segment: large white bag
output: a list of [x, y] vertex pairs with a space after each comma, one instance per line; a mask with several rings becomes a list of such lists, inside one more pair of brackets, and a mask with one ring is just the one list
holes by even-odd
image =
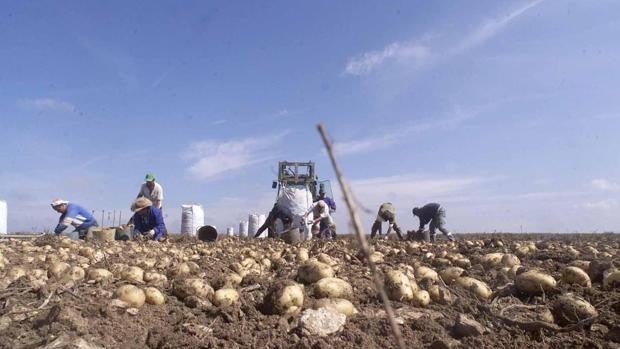
[[6, 201], [0, 200], [0, 234], [7, 234], [7, 216], [8, 218], [7, 211], [7, 205]]
[[260, 227], [259, 222], [259, 216], [257, 213], [253, 213], [249, 215], [248, 222], [249, 220], [248, 227], [248, 237], [253, 238], [256, 233]]
[[196, 236], [197, 230], [201, 227], [205, 225], [204, 216], [204, 211], [201, 205], [197, 204], [193, 204], [189, 205], [181, 205], [182, 212], [181, 229], [181, 234], [183, 235]]
[[[302, 229], [302, 234], [304, 239], [311, 239], [309, 224], [302, 226], [300, 225], [302, 217], [309, 209], [313, 202], [313, 197], [309, 188], [302, 186], [294, 186], [288, 187], [282, 186], [277, 201], [278, 205], [288, 208], [294, 216], [293, 227], [298, 227]], [[307, 221], [310, 222], [313, 218], [313, 214], [311, 212]]]
[[247, 237], [248, 235], [249, 224], [248, 221], [241, 221], [239, 224], [239, 228], [238, 232], [240, 237]]

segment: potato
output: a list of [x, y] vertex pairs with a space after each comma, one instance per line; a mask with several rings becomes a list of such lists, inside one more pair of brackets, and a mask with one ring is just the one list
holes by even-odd
[[586, 287], [591, 287], [591, 282], [590, 278], [587, 273], [583, 270], [577, 267], [573, 266], [569, 266], [563, 269], [562, 276], [562, 281], [567, 284], [575, 284]]
[[331, 277], [329, 278], [324, 278], [315, 283], [314, 288], [314, 293], [317, 297], [322, 298], [343, 298], [347, 299], [352, 297], [353, 293], [352, 287], [349, 283], [344, 280], [337, 278]]
[[154, 305], [160, 305], [165, 303], [165, 297], [163, 293], [159, 290], [156, 288], [152, 287], [148, 287], [144, 289], [146, 303]]
[[571, 266], [574, 266], [579, 268], [585, 271], [586, 272], [588, 272], [589, 265], [590, 263], [589, 261], [581, 260], [575, 260], [568, 264]]
[[448, 305], [452, 304], [456, 300], [454, 296], [447, 288], [436, 285], [431, 285], [428, 290], [428, 292], [432, 300], [433, 301], [440, 304]]
[[354, 315], [358, 313], [358, 311], [355, 307], [349, 300], [340, 298], [321, 298], [316, 301], [313, 308], [318, 309], [324, 307], [335, 311], [345, 315], [346, 316], [350, 316]]
[[438, 280], [438, 275], [436, 271], [431, 268], [424, 266], [418, 266], [415, 270], [415, 277], [417, 281], [428, 280], [435, 282]]
[[145, 272], [143, 278], [144, 282], [148, 283], [148, 284], [160, 286], [164, 286], [167, 284], [168, 280], [166, 276], [162, 274], [154, 272]]
[[471, 261], [467, 258], [458, 258], [460, 259], [456, 259], [453, 261], [454, 265], [465, 269], [469, 269], [471, 266]]
[[285, 280], [276, 283], [270, 287], [264, 300], [263, 308], [267, 313], [280, 315], [294, 313], [300, 310], [303, 304], [304, 298], [304, 287], [290, 280]]
[[72, 266], [63, 277], [63, 279], [74, 281], [79, 281], [83, 280], [85, 276], [85, 272], [83, 268], [76, 266]]
[[13, 267], [6, 273], [6, 277], [12, 279], [12, 280], [16, 280], [26, 275], [26, 272], [24, 268], [20, 267]]
[[488, 285], [484, 282], [471, 277], [460, 277], [456, 279], [456, 283], [462, 287], [472, 292], [477, 296], [483, 298], [488, 298], [492, 293], [492, 292]]
[[452, 283], [459, 277], [463, 274], [465, 270], [463, 268], [457, 267], [449, 267], [439, 272], [439, 274], [445, 283], [450, 284]]
[[132, 266], [122, 270], [121, 274], [121, 278], [124, 280], [135, 283], [143, 283], [144, 281], [143, 276], [144, 278], [144, 271], [140, 267]]
[[324, 278], [330, 278], [334, 276], [334, 271], [332, 267], [326, 264], [313, 259], [310, 259], [300, 266], [298, 270], [298, 280], [303, 283], [307, 284], [314, 283]]
[[488, 253], [480, 258], [480, 263], [486, 268], [493, 268], [497, 267], [502, 264], [502, 259], [504, 255], [503, 253]]
[[102, 282], [111, 279], [113, 275], [111, 272], [106, 269], [99, 268], [95, 268], [93, 269], [89, 269], [88, 276], [88, 280], [92, 280], [96, 282]]
[[324, 253], [320, 253], [317, 257], [318, 261], [326, 264], [332, 267], [337, 266], [338, 264], [338, 263], [335, 259], [328, 255]]
[[519, 259], [516, 255], [512, 254], [504, 254], [502, 257], [501, 261], [501, 265], [505, 266], [506, 267], [512, 267], [518, 265], [522, 264], [521, 263]]
[[239, 274], [232, 272], [230, 272], [218, 278], [214, 281], [213, 285], [216, 289], [229, 288], [234, 288], [238, 287], [241, 283], [243, 279], [242, 278]]
[[616, 288], [620, 286], [620, 270], [619, 270], [615, 268], [611, 268], [609, 269], [603, 273], [603, 286], [606, 288]]
[[207, 283], [204, 280], [196, 278], [188, 278], [190, 279], [175, 280], [173, 288], [173, 294], [179, 298], [179, 299], [183, 299], [190, 296], [196, 296], [204, 299], [211, 300], [213, 296], [214, 292], [213, 288]]
[[570, 293], [560, 296], [553, 302], [553, 314], [556, 322], [561, 325], [573, 324], [586, 319], [597, 317], [598, 313], [594, 306], [582, 298]]
[[221, 307], [229, 306], [233, 304], [238, 302], [239, 298], [239, 293], [235, 289], [227, 288], [223, 288], [216, 291], [213, 298], [213, 302], [216, 306]]
[[146, 297], [144, 291], [137, 287], [133, 285], [123, 285], [116, 289], [115, 297], [127, 303], [131, 306], [137, 308], [141, 307], [144, 303]]
[[370, 254], [369, 258], [373, 263], [378, 264], [383, 263], [384, 259], [384, 255], [380, 252], [375, 251]]
[[597, 282], [601, 282], [604, 277], [604, 272], [609, 269], [614, 267], [612, 261], [602, 260], [592, 260], [588, 267], [588, 273], [592, 281]]
[[[304, 262], [309, 259], [309, 256], [308, 249], [304, 248], [299, 248], [297, 252], [297, 261], [300, 262]], [[281, 258], [278, 255], [278, 258], [274, 258], [272, 257], [273, 260]]]
[[48, 276], [51, 278], [60, 278], [70, 269], [70, 265], [67, 263], [57, 261], [59, 262], [53, 262], [48, 268]]
[[551, 276], [547, 274], [540, 272], [536, 270], [531, 270], [520, 274], [516, 276], [515, 283], [516, 289], [520, 292], [527, 295], [535, 295], [539, 294], [553, 290], [556, 286], [556, 280]]
[[413, 291], [410, 280], [403, 272], [396, 270], [391, 270], [386, 273], [384, 278], [385, 290], [387, 294], [389, 299], [395, 301], [409, 301], [413, 299]]
[[431, 300], [429, 292], [425, 290], [419, 290], [416, 292], [414, 292], [413, 299], [414, 304], [418, 306], [422, 306], [423, 307], [428, 305], [429, 304]]

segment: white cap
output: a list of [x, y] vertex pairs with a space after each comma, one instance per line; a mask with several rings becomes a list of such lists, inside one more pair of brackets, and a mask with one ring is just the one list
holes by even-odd
[[60, 199], [56, 198], [58, 199], [54, 199], [51, 204], [52, 207], [56, 207], [63, 204], [68, 204], [68, 201]]

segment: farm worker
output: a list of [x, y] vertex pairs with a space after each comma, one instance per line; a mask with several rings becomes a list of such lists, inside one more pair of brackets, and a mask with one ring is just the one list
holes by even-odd
[[321, 222], [326, 227], [332, 229], [332, 237], [336, 236], [335, 235], [336, 226], [330, 214], [330, 208], [327, 203], [323, 200], [318, 200], [311, 205], [308, 210], [303, 216], [303, 219], [306, 220], [311, 212], [313, 214], [313, 218], [311, 231], [313, 236], [318, 236], [321, 232]]
[[336, 209], [336, 205], [335, 201], [331, 198], [326, 196], [326, 194], [322, 185], [321, 186], [318, 199], [321, 200], [325, 201], [325, 202], [329, 207], [330, 214], [332, 215], [335, 213]]
[[265, 229], [268, 229], [268, 237], [275, 237], [274, 225], [277, 219], [281, 220], [283, 224], [285, 229], [289, 228], [293, 221], [294, 217], [290, 209], [282, 205], [276, 203], [273, 207], [265, 221], [263, 225], [259, 228], [254, 236], [254, 239], [258, 237], [263, 233]]
[[403, 240], [400, 227], [396, 224], [396, 211], [392, 203], [387, 202], [382, 204], [379, 209], [377, 216], [373, 225], [371, 228], [371, 238], [374, 238], [377, 232], [381, 235], [382, 233], [382, 223], [388, 221], [388, 230], [385, 236], [388, 236], [393, 228], [399, 238], [399, 239]]
[[131, 211], [135, 213], [132, 218], [134, 226], [134, 235], [137, 233], [143, 236], [156, 241], [163, 239], [167, 236], [167, 232], [161, 210], [153, 205], [149, 199], [142, 197], [136, 199], [131, 206]]
[[143, 197], [148, 199], [152, 202], [153, 206], [162, 209], [163, 193], [163, 189], [160, 184], [155, 182], [155, 177], [153, 173], [148, 173], [145, 177], [145, 183], [142, 184], [139, 192], [137, 198]]
[[80, 205], [60, 199], [55, 199], [51, 204], [52, 207], [56, 212], [61, 213], [58, 224], [54, 230], [55, 234], [58, 235], [68, 228], [69, 225], [73, 226], [78, 233], [78, 237], [84, 240], [88, 233], [94, 228], [99, 225], [91, 213]]
[[419, 226], [418, 233], [422, 233], [426, 224], [430, 223], [429, 227], [430, 231], [430, 237], [431, 241], [435, 241], [436, 229], [440, 230], [451, 241], [455, 241], [453, 234], [444, 227], [445, 223], [445, 212], [443, 208], [437, 203], [430, 203], [420, 208], [416, 207], [412, 209], [413, 215], [418, 217], [420, 222]]

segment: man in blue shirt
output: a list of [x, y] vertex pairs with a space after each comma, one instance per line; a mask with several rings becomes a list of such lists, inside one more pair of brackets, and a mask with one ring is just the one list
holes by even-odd
[[78, 233], [78, 237], [84, 240], [89, 231], [98, 226], [97, 222], [90, 212], [81, 206], [74, 203], [69, 203], [68, 201], [60, 199], [55, 199], [51, 204], [52, 208], [57, 212], [61, 214], [58, 224], [54, 230], [55, 234], [59, 235], [70, 226], [73, 226]]
[[134, 224], [134, 237], [138, 234], [153, 240], [159, 241], [167, 237], [167, 232], [161, 210], [153, 205], [149, 199], [142, 197], [136, 199], [131, 206], [131, 210], [134, 214], [132, 219]]

